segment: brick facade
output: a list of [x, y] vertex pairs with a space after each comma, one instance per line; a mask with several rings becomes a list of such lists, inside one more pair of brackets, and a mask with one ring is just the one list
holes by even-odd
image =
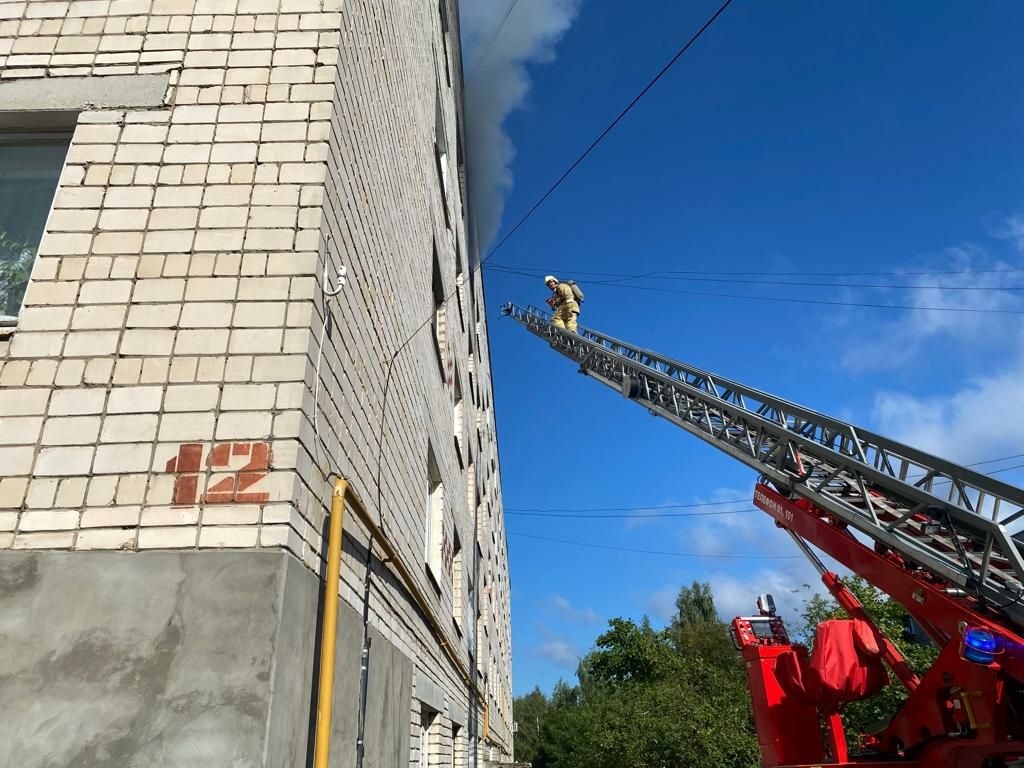
[[[18, 130], [74, 130], [16, 328], [0, 327], [0, 549], [123, 550], [144, 559], [146, 550], [285, 549], [318, 574], [332, 472], [348, 478], [448, 624], [447, 633], [489, 697], [489, 740], [478, 745], [477, 757], [506, 756], [511, 746], [509, 591], [483, 291], [467, 226], [456, 4], [322, 0], [0, 0], [0, 125]], [[360, 613], [369, 594], [369, 622], [440, 691], [436, 748], [461, 765], [459, 738], [470, 753], [481, 712], [459, 724], [453, 712], [470, 707], [467, 691], [385, 563], [366, 569], [367, 531], [349, 516], [341, 598]], [[409, 706], [416, 759], [422, 700]], [[347, 276], [336, 297], [328, 294], [342, 265]], [[34, 105], [25, 82], [39, 83], [39, 105]], [[157, 104], [148, 95], [163, 76]], [[117, 76], [128, 86], [103, 90]]]

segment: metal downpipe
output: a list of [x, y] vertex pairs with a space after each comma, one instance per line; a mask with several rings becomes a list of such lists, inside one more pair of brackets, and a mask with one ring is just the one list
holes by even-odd
[[334, 483], [331, 505], [326, 580], [324, 591], [320, 655], [321, 659], [319, 679], [314, 761], [314, 768], [328, 768], [332, 719], [335, 669], [341, 551], [344, 514], [344, 502], [348, 484], [346, 480], [339, 478]]

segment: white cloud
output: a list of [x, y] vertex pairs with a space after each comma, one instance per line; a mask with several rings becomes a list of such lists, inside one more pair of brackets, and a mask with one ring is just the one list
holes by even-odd
[[970, 377], [950, 394], [937, 397], [919, 397], [904, 392], [884, 391], [877, 394], [874, 401], [873, 418], [879, 432], [916, 448], [956, 461], [967, 463], [1020, 453], [1022, 444], [1020, 435], [1024, 432], [1024, 355], [1020, 355], [1005, 369]]
[[575, 671], [582, 654], [574, 644], [563, 638], [551, 635], [551, 633], [541, 628], [542, 634], [547, 636], [533, 650], [533, 655], [550, 662], [560, 668]]
[[572, 623], [591, 624], [599, 622], [600, 618], [596, 612], [588, 608], [578, 609], [573, 607], [570, 601], [566, 598], [557, 594], [552, 594], [546, 607], [548, 611], [553, 613], [565, 621]]
[[1005, 219], [995, 233], [996, 236], [1011, 241], [1020, 253], [1024, 253], [1024, 214], [1020, 213], [1009, 216]]
[[[571, 25], [579, 10], [580, 0], [519, 0], [502, 25], [502, 21], [509, 6], [508, 0], [469, 0], [460, 2], [466, 81], [465, 93], [468, 153], [469, 189], [482, 252], [488, 246], [498, 228], [507, 195], [512, 185], [511, 163], [515, 156], [515, 149], [504, 128], [505, 121], [512, 112], [523, 107], [530, 89], [530, 79], [525, 65], [553, 61], [555, 46]], [[493, 35], [501, 24], [500, 34]]]
[[[940, 261], [905, 269], [907, 273], [948, 271], [956, 274], [907, 275], [890, 279], [909, 287], [870, 293], [876, 302], [913, 307], [905, 311], [892, 311], [883, 321], [865, 320], [865, 312], [882, 312], [886, 310], [853, 309], [833, 314], [832, 321], [844, 338], [841, 362], [844, 368], [854, 373], [906, 369], [943, 344], [943, 354], [975, 353], [980, 349], [998, 350], [1008, 334], [1018, 327], [1024, 316], [1012, 313], [1024, 311], [1024, 298], [1019, 291], [995, 290], [1007, 286], [1006, 275], [990, 271], [1011, 269], [1013, 265], [991, 259], [983, 249], [972, 244], [947, 249]], [[863, 302], [866, 298], [863, 292], [846, 296], [848, 300]], [[984, 312], [960, 311], [981, 308]], [[1024, 216], [1019, 223], [1024, 227]]]
[[683, 519], [680, 525], [680, 539], [685, 551], [711, 555], [722, 553], [760, 555], [791, 555], [798, 554], [788, 536], [776, 526], [772, 518], [760, 510], [748, 511], [754, 508], [753, 501], [754, 484], [752, 476], [750, 488], [746, 489], [721, 488], [714, 491], [705, 498], [696, 498], [696, 503], [733, 502], [709, 508], [719, 514]]

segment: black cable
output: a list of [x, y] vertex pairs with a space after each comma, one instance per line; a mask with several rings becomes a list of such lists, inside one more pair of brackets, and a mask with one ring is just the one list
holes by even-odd
[[519, 0], [511, 0], [500, 23], [497, 26], [485, 45], [480, 48], [481, 52], [477, 55], [476, 60], [467, 76], [468, 77], [473, 74], [486, 58], [488, 52], [491, 46], [497, 38]]
[[984, 474], [988, 475], [992, 475], [1012, 470], [1024, 468], [1024, 464], [1018, 464], [1011, 466], [1007, 467], [985, 473]]
[[[895, 310], [911, 310], [966, 313], [1005, 314], [1017, 315], [1024, 314], [1024, 310], [960, 307], [937, 307], [824, 300], [789, 297], [776, 297], [756, 296], [719, 292], [661, 288], [645, 286], [628, 285], [606, 281], [591, 281], [586, 285], [671, 294], [703, 296], [775, 303], [809, 304], [818, 305], [856, 307]], [[533, 279], [534, 275], [520, 273], [524, 276]], [[510, 269], [507, 274], [515, 274]]]
[[[532, 215], [613, 129], [653, 86], [686, 52], [714, 22], [733, 1], [727, 0], [718, 9], [657, 74], [617, 116], [520, 219], [512, 229], [486, 254], [472, 271], [478, 271], [500, 248]], [[383, 455], [383, 439], [387, 410], [388, 385], [392, 377], [394, 365], [399, 355], [434, 317], [433, 312], [423, 322], [419, 324], [391, 356], [387, 368], [385, 389], [381, 410], [381, 421], [378, 440], [377, 469], [376, 476], [378, 511], [381, 520], [380, 527], [384, 531], [384, 517], [382, 505], [382, 490], [380, 480]], [[458, 286], [441, 301], [441, 306], [446, 306], [448, 301], [458, 292]], [[514, 6], [514, 1], [506, 13], [506, 18]]]
[[724, 553], [712, 553], [708, 554], [655, 550], [596, 544], [585, 542], [546, 537], [517, 532], [507, 532], [507, 536], [515, 536], [556, 543], [598, 549], [620, 551], [643, 554], [650, 554], [692, 558], [745, 559], [801, 559], [802, 555], [787, 556], [783, 555], [767, 555]]
[[[755, 512], [761, 510], [756, 508], [705, 512], [670, 513], [659, 513], [654, 510], [690, 509], [739, 504], [743, 501], [720, 501], [699, 503], [655, 505], [626, 507], [548, 508], [520, 508], [510, 507], [503, 510], [505, 515], [557, 518], [563, 517], [570, 519], [581, 518], [596, 519], [607, 518], [612, 519], [635, 518], [669, 518], [709, 516]], [[1024, 454], [1015, 454], [967, 464], [963, 467], [974, 467], [1024, 457]], [[1024, 468], [1024, 464], [1019, 464], [984, 473], [990, 475], [1017, 469]], [[648, 511], [652, 514], [594, 514], [597, 513], [627, 513]]]
[[[1015, 274], [1024, 273], [1024, 269], [995, 269], [928, 271], [886, 271], [864, 272], [825, 272], [795, 271], [791, 272], [770, 270], [766, 271], [712, 271], [690, 270], [662, 270], [648, 274], [649, 276], [666, 275], [750, 276], [767, 275], [771, 276], [832, 277], [916, 276], [987, 274]], [[613, 277], [622, 276], [615, 273], [591, 272], [574, 269], [563, 269], [565, 273]], [[559, 272], [558, 268], [519, 267], [519, 269], [531, 270], [539, 275], [550, 271]], [[491, 268], [512, 267], [500, 264], [492, 264]]]
[[603, 140], [646, 94], [671, 68], [718, 18], [733, 1], [726, 0], [718, 9], [656, 75], [616, 117], [588, 147], [548, 189], [504, 237], [490, 251], [480, 266], [503, 246], [522, 225]]
[[644, 506], [626, 507], [580, 508], [505, 508], [504, 512], [537, 512], [548, 513], [567, 512], [571, 513], [580, 512], [626, 512], [665, 509], [685, 509], [715, 506], [720, 506], [741, 503], [746, 500], [738, 500], [736, 501], [728, 501], [680, 504], [648, 505]]
[[559, 514], [553, 514], [541, 512], [519, 512], [505, 511], [505, 515], [541, 517], [552, 519], [562, 518], [571, 519], [581, 518], [592, 519], [624, 519], [647, 518], [679, 518], [727, 515], [743, 513], [758, 512], [762, 510], [755, 508], [747, 509], [704, 512], [672, 513], [608, 514], [569, 513]]
[[[735, 284], [772, 285], [811, 287], [889, 289], [905, 289], [998, 292], [1024, 291], [1024, 286], [954, 286], [907, 284], [847, 283], [836, 283], [805, 281], [785, 281], [765, 279], [741, 279], [729, 278], [668, 276], [653, 272], [644, 274], [606, 273], [615, 280], [600, 281], [596, 284], [618, 283], [622, 281], [647, 279], [652, 280], [665, 280]], [[533, 279], [547, 272], [529, 272], [491, 264], [486, 269], [502, 273], [528, 276]]]

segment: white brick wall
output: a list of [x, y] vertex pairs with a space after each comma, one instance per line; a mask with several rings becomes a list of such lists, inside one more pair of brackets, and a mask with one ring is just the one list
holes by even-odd
[[[317, 464], [325, 457], [351, 480], [444, 618], [454, 615], [454, 586], [444, 574], [434, 586], [423, 570], [427, 443], [435, 452], [445, 485], [445, 537], [459, 533], [468, 578], [472, 578], [474, 540], [483, 554], [475, 587], [480, 600], [479, 668], [493, 656], [491, 726], [495, 738], [510, 746], [511, 694], [507, 560], [501, 511], [482, 286], [468, 279], [461, 323], [452, 297], [445, 345], [465, 398], [469, 456], [457, 454], [453, 438], [452, 381], [438, 368], [429, 324], [397, 358], [387, 404], [378, 509], [377, 452], [387, 361], [431, 312], [434, 248], [448, 296], [471, 267], [457, 169], [460, 116], [457, 40], [442, 45], [437, 4], [355, 0], [336, 0], [0, 0], [0, 81], [169, 73], [171, 82], [162, 108], [97, 109], [80, 113], [17, 330], [0, 336], [0, 547], [48, 549], [286, 548], [317, 571], [329, 487]], [[371, 621], [455, 700], [465, 700], [465, 689], [403, 593], [379, 578], [371, 595]], [[434, 167], [435, 99], [439, 88], [448, 147], [449, 217]], [[316, 458], [313, 438], [314, 368], [324, 312], [332, 315], [332, 331], [324, 346], [316, 417], [325, 449]], [[324, 299], [319, 285], [327, 250], [332, 264], [347, 266], [349, 282], [335, 299]], [[346, 562], [342, 597], [361, 611], [363, 565]], [[446, 629], [468, 667], [471, 631], [460, 637], [453, 624]], [[365, 544], [367, 534], [349, 515], [345, 531]]]

